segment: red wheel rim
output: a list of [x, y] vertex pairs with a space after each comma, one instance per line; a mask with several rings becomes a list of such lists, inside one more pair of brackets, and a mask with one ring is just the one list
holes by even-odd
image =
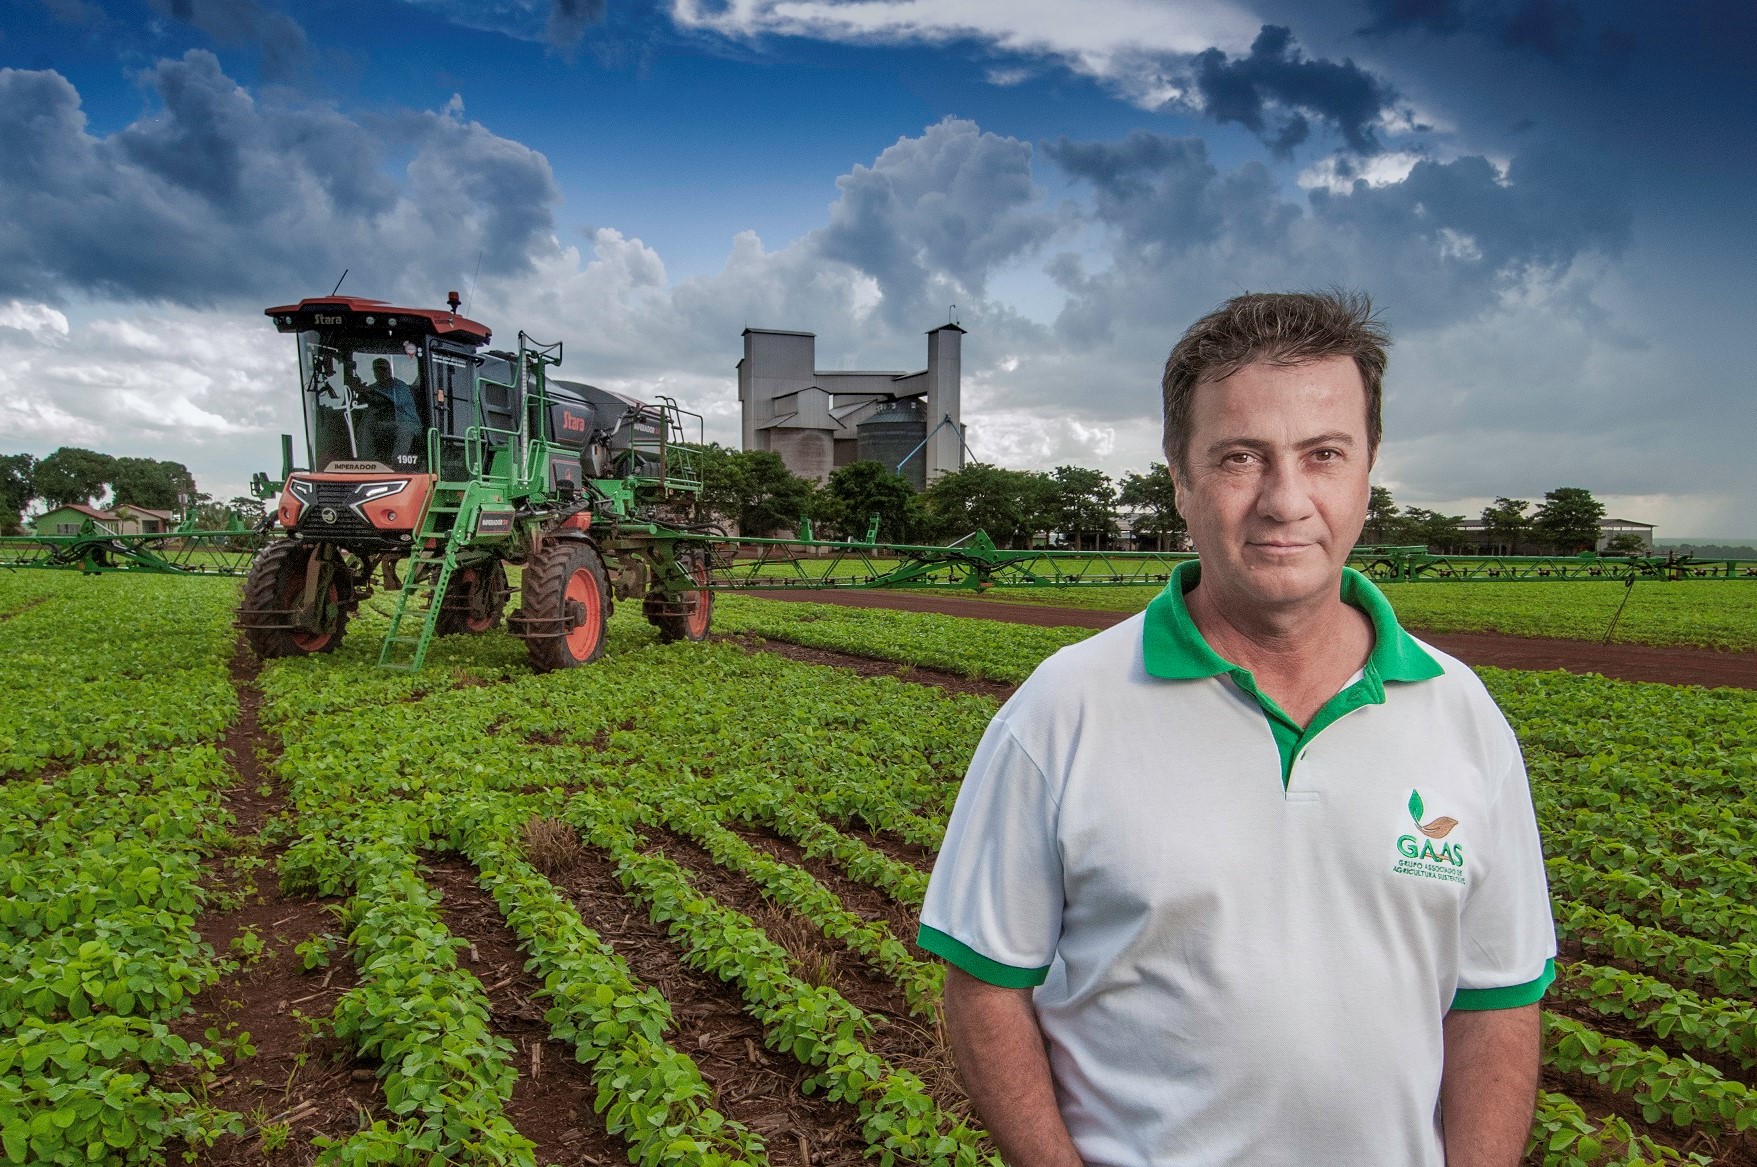
[[568, 650], [575, 660], [586, 660], [596, 651], [601, 632], [601, 597], [595, 576], [589, 568], [582, 567], [575, 570], [568, 579], [563, 601], [570, 606], [576, 602], [581, 605], [583, 617], [581, 623], [567, 634], [565, 642]]
[[493, 617], [492, 613], [476, 614], [476, 588], [490, 586], [491, 576], [486, 578], [476, 567], [465, 568], [461, 575], [461, 581], [465, 585], [463, 595], [471, 602], [465, 614], [464, 625], [469, 632], [476, 633], [487, 631], [493, 625]]
[[[711, 621], [712, 593], [704, 587], [695, 592], [695, 600], [687, 619], [686, 628], [691, 639], [700, 640], [707, 635]], [[707, 565], [699, 561], [692, 566], [690, 574], [697, 582], [705, 585], [708, 581]]]
[[[328, 632], [315, 632], [294, 628], [289, 635], [293, 644], [304, 653], [322, 652], [331, 642], [335, 634], [333, 630]], [[283, 602], [289, 609], [297, 609], [304, 589], [303, 570], [296, 574], [289, 572], [284, 578], [285, 583]], [[339, 590], [333, 578], [327, 590], [325, 610], [332, 613], [339, 602]]]
[[[309, 653], [322, 651], [329, 645], [334, 636], [334, 632], [312, 632], [296, 630], [291, 633], [292, 642], [303, 651]], [[333, 610], [339, 599], [339, 591], [332, 581], [327, 594], [326, 609]]]

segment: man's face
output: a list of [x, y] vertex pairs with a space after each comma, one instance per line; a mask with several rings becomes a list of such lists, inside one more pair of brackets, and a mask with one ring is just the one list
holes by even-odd
[[1270, 608], [1299, 603], [1335, 590], [1340, 571], [1363, 528], [1370, 494], [1365, 387], [1352, 358], [1329, 357], [1295, 367], [1253, 362], [1223, 380], [1199, 385], [1194, 392], [1186, 451], [1177, 472], [1177, 504], [1203, 561], [1203, 585], [1213, 582], [1223, 592]]
[[391, 380], [391, 369], [388, 361], [382, 360], [375, 360], [372, 365], [375, 381], [381, 385]]

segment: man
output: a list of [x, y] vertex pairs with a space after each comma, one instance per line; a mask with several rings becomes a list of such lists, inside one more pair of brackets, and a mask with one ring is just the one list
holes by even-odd
[[1240, 295], [1195, 324], [1173, 349], [1165, 369], [1165, 452], [1200, 563], [1184, 563], [1146, 612], [1047, 660], [996, 716], [969, 767], [926, 898], [920, 944], [948, 961], [945, 1018], [964, 1084], [1010, 1167], [1288, 1165], [1515, 1167], [1528, 1137], [1538, 1075], [1538, 1000], [1553, 976], [1554, 939], [1539, 841], [1518, 742], [1472, 672], [1403, 632], [1381, 593], [1344, 563], [1364, 524], [1378, 439], [1386, 339], [1363, 295]]
[[[416, 444], [424, 429], [411, 385], [393, 376], [389, 358], [379, 357], [372, 360], [373, 382], [365, 385], [349, 372], [348, 380], [349, 386], [364, 394], [370, 407], [369, 424], [373, 433], [372, 446], [375, 451], [382, 452], [387, 447], [386, 429], [391, 431], [388, 437], [389, 452], [386, 461], [393, 461], [397, 455], [417, 453]], [[390, 426], [383, 424], [388, 418]]]

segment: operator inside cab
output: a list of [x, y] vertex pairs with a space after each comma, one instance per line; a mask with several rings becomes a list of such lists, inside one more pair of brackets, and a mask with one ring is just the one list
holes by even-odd
[[413, 455], [423, 429], [415, 391], [409, 384], [393, 375], [390, 359], [380, 356], [372, 360], [373, 382], [364, 383], [350, 370], [345, 373], [347, 383], [365, 404], [366, 443], [380, 461], [396, 466], [399, 456]]
[[[421, 393], [419, 364], [411, 344], [399, 351], [381, 343], [353, 348], [322, 343], [315, 334], [305, 334], [301, 354], [311, 395], [307, 399], [316, 409], [312, 419], [317, 469], [335, 460], [378, 462], [394, 470], [420, 470], [425, 460], [428, 405]], [[361, 375], [370, 370], [370, 381]]]

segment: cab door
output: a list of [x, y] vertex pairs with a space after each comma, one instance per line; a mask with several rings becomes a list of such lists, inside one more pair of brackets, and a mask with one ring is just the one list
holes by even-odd
[[472, 461], [481, 457], [479, 451], [473, 459], [466, 447], [470, 428], [482, 425], [476, 371], [477, 358], [472, 348], [438, 340], [431, 342], [428, 355], [428, 382], [440, 448], [440, 477], [447, 481], [460, 481], [471, 476]]

